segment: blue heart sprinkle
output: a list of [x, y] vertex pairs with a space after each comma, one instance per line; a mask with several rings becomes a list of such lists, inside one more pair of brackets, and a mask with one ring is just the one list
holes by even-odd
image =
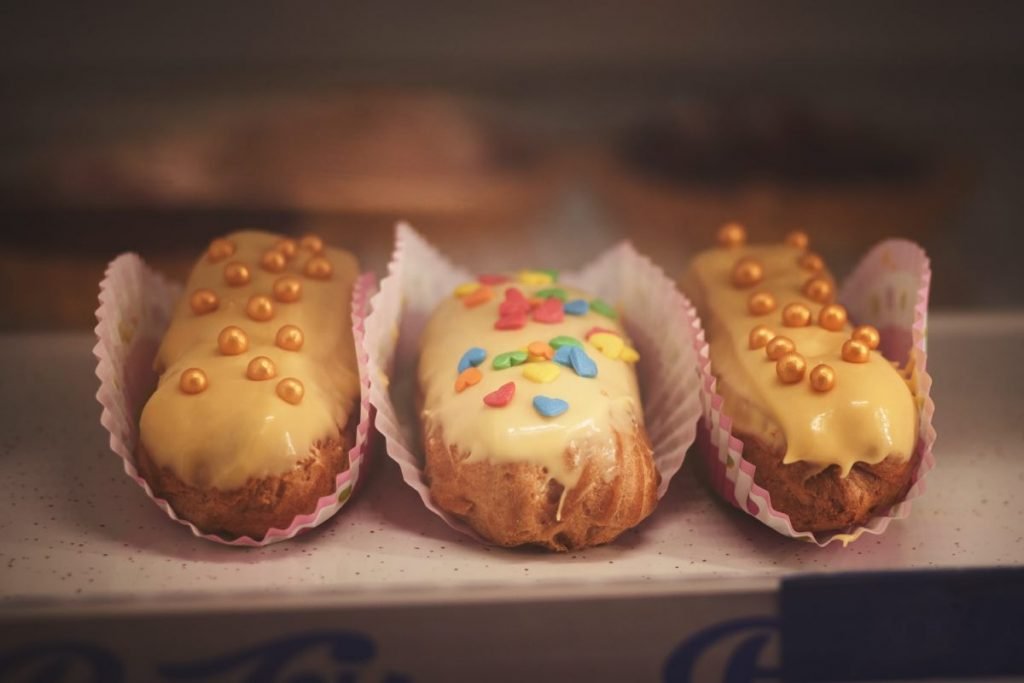
[[577, 347], [571, 346], [560, 346], [555, 352], [553, 358], [554, 362], [571, 368], [571, 349]]
[[565, 313], [568, 314], [581, 316], [586, 314], [589, 308], [589, 305], [587, 301], [582, 299], [577, 299], [565, 303], [563, 308]]
[[597, 368], [596, 364], [587, 354], [582, 348], [574, 347], [566, 347], [570, 349], [570, 359], [571, 365], [578, 376], [589, 378], [597, 377]]
[[479, 347], [472, 347], [462, 355], [458, 365], [458, 372], [461, 373], [470, 367], [480, 365], [486, 358], [487, 354], [485, 350]]
[[533, 401], [533, 405], [539, 414], [546, 417], [553, 417], [561, 415], [568, 410], [569, 404], [562, 399], [554, 398], [539, 395], [534, 397]]

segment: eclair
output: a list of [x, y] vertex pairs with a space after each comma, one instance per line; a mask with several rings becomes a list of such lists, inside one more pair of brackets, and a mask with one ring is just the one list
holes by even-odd
[[457, 287], [434, 311], [421, 338], [418, 377], [426, 477], [434, 504], [474, 529], [484, 539], [501, 546], [537, 545], [560, 551], [607, 543], [648, 516], [655, 508], [659, 478], [646, 432], [634, 365], [641, 360], [622, 324], [620, 313], [607, 302], [559, 283], [553, 271], [523, 271], [513, 276], [485, 275]]
[[793, 231], [782, 243], [748, 246], [743, 226], [728, 224], [718, 232], [718, 246], [695, 257], [681, 284], [697, 308], [706, 331], [712, 371], [717, 380], [717, 392], [724, 398], [722, 413], [732, 419], [732, 432], [743, 442], [742, 456], [755, 466], [754, 481], [769, 492], [773, 508], [788, 515], [795, 530], [815, 532], [839, 531], [862, 524], [904, 499], [911, 484], [919, 426], [918, 405], [907, 377], [879, 352], [879, 331], [868, 325], [853, 326], [844, 307], [836, 302], [836, 284], [820, 256], [809, 250], [807, 235]]
[[178, 515], [206, 533], [260, 539], [271, 529], [289, 527], [297, 516], [314, 512], [319, 499], [334, 492], [337, 475], [346, 470], [358, 415], [359, 387], [351, 320], [351, 296], [359, 265], [350, 253], [325, 246], [320, 238], [310, 234], [298, 240], [258, 231], [243, 231], [214, 240], [194, 265], [153, 364], [160, 381], [142, 411], [136, 460], [139, 471], [157, 496], [166, 500]]

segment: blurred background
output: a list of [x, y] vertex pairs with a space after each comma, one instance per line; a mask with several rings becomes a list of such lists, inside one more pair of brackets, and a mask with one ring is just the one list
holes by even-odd
[[121, 251], [134, 250], [175, 278], [183, 278], [199, 250], [216, 234], [246, 226], [298, 233], [314, 230], [357, 253], [367, 268], [384, 271], [396, 220], [407, 219], [460, 261], [479, 269], [578, 266], [618, 239], [630, 238], [674, 277], [683, 271], [688, 255], [709, 244], [719, 223], [742, 220], [755, 240], [769, 240], [800, 227], [840, 276], [879, 238], [902, 235], [921, 242], [934, 259], [933, 301], [936, 308], [1007, 308], [1023, 303], [1024, 185], [1024, 2], [821, 3], [808, 1], [614, 2], [265, 3], [230, 0], [216, 3], [4, 3], [0, 25], [0, 329], [89, 329], [105, 263]]

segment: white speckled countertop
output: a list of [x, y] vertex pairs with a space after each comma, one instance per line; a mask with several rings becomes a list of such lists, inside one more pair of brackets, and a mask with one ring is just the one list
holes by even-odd
[[423, 507], [378, 446], [368, 484], [339, 515], [305, 537], [260, 549], [225, 548], [196, 538], [164, 516], [124, 474], [99, 424], [91, 335], [0, 335], [0, 416], [0, 609], [128, 598], [147, 601], [172, 596], [245, 596], [326, 591], [339, 595], [401, 590], [406, 594], [485, 587], [514, 593], [517, 589], [597, 587], [606, 582], [692, 582], [705, 578], [768, 581], [796, 572], [1024, 564], [1024, 462], [1024, 365], [1021, 361], [1024, 313], [934, 315], [930, 324], [930, 369], [935, 379], [938, 468], [929, 476], [929, 490], [908, 519], [894, 523], [883, 537], [867, 536], [846, 549], [835, 546], [823, 549], [786, 539], [717, 500], [694, 476], [696, 458], [687, 462], [653, 517], [609, 547], [562, 555], [482, 547], [450, 530]]

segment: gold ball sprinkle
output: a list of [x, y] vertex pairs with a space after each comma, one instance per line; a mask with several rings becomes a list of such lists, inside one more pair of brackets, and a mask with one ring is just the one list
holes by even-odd
[[862, 325], [855, 328], [851, 335], [851, 339], [856, 340], [866, 345], [869, 349], [873, 350], [877, 349], [880, 343], [880, 333], [874, 326], [868, 325]]
[[274, 316], [273, 303], [269, 296], [261, 295], [255, 295], [249, 298], [246, 307], [246, 312], [249, 318], [255, 321], [264, 322], [269, 320]]
[[732, 272], [732, 281], [735, 286], [742, 288], [754, 286], [762, 280], [764, 274], [762, 264], [754, 259], [748, 258], [744, 258], [737, 261]]
[[868, 362], [870, 355], [870, 350], [867, 345], [854, 339], [845, 341], [842, 347], [842, 360], [853, 363], [864, 363]]
[[824, 278], [815, 277], [808, 280], [803, 287], [803, 293], [814, 302], [825, 304], [831, 301], [834, 292], [834, 288], [830, 281]]
[[801, 381], [806, 373], [806, 362], [803, 356], [795, 352], [791, 352], [783, 355], [776, 363], [776, 371], [779, 378], [783, 383], [789, 384], [793, 384]]
[[304, 341], [304, 335], [301, 329], [294, 325], [289, 324], [281, 327], [276, 333], [275, 342], [277, 346], [283, 349], [291, 351], [298, 351], [302, 348]]
[[325, 258], [321, 256], [313, 256], [306, 264], [304, 270], [305, 275], [312, 278], [319, 279], [329, 279], [332, 273], [333, 269], [330, 262]]
[[802, 327], [807, 326], [811, 323], [812, 315], [811, 311], [806, 305], [799, 303], [793, 303], [786, 305], [782, 312], [782, 321], [784, 326], [789, 327]]
[[219, 351], [226, 355], [238, 355], [243, 353], [248, 350], [248, 338], [245, 332], [240, 328], [236, 326], [227, 326], [219, 333], [217, 342]]
[[212, 312], [218, 308], [219, 302], [216, 293], [208, 289], [197, 289], [190, 297], [190, 306], [193, 312], [197, 315], [203, 315]]
[[809, 376], [811, 387], [818, 392], [825, 392], [829, 391], [834, 387], [836, 377], [835, 370], [830, 366], [826, 364], [819, 364], [812, 369]]
[[825, 329], [834, 332], [842, 330], [847, 321], [847, 311], [842, 305], [836, 304], [830, 304], [822, 308], [820, 312], [818, 321], [820, 326]]
[[274, 297], [277, 301], [285, 303], [294, 303], [300, 299], [302, 290], [302, 283], [299, 278], [292, 276], [284, 276], [277, 279], [273, 286], [273, 291]]
[[208, 260], [215, 263], [229, 257], [235, 253], [236, 247], [234, 243], [230, 240], [222, 238], [212, 240], [207, 250]]
[[242, 286], [249, 283], [251, 276], [250, 270], [245, 264], [238, 262], [231, 262], [224, 267], [224, 277], [226, 282], [231, 286]]
[[179, 384], [180, 388], [184, 393], [192, 395], [203, 392], [208, 386], [208, 379], [206, 374], [199, 368], [188, 368], [181, 373]]
[[302, 249], [308, 250], [316, 254], [318, 254], [323, 251], [324, 246], [321, 238], [315, 234], [309, 233], [301, 238], [299, 244]]
[[717, 236], [717, 240], [720, 246], [727, 248], [739, 247], [745, 244], [747, 237], [745, 228], [740, 224], [736, 222], [730, 222], [723, 225], [718, 231]]
[[774, 336], [765, 346], [767, 357], [771, 360], [778, 360], [788, 353], [795, 352], [796, 349], [795, 344], [792, 340], [784, 336]]
[[824, 262], [819, 255], [809, 252], [800, 256], [798, 260], [798, 264], [802, 269], [814, 272], [818, 272], [824, 269]]
[[285, 268], [287, 264], [287, 258], [285, 254], [278, 250], [272, 249], [265, 252], [261, 258], [261, 265], [263, 269], [269, 272], [276, 273], [282, 272]]
[[281, 380], [276, 387], [276, 392], [279, 397], [290, 404], [297, 405], [302, 401], [304, 394], [304, 387], [301, 381], [297, 379], [288, 377]]
[[247, 367], [246, 375], [250, 380], [261, 381], [271, 379], [276, 376], [276, 369], [271, 359], [265, 356], [257, 356], [250, 361]]
[[797, 231], [792, 231], [785, 236], [785, 244], [792, 247], [802, 250], [807, 249], [809, 242], [808, 236], [804, 231], [795, 230]]
[[772, 312], [776, 309], [776, 301], [774, 296], [770, 292], [762, 291], [751, 294], [748, 300], [748, 310], [751, 314], [756, 316], [765, 315]]
[[285, 257], [289, 259], [295, 256], [298, 246], [295, 240], [290, 238], [282, 238], [275, 243], [273, 249], [282, 253]]
[[765, 347], [775, 336], [774, 332], [765, 325], [758, 325], [751, 329], [749, 336], [749, 349], [754, 350]]

